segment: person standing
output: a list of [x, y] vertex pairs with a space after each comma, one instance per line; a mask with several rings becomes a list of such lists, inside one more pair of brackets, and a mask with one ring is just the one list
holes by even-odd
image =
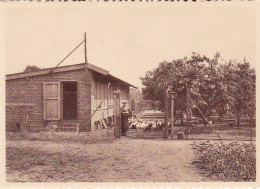
[[121, 111], [121, 135], [124, 136], [126, 135], [127, 128], [128, 122], [129, 109], [127, 105], [127, 102], [123, 102], [122, 104]]

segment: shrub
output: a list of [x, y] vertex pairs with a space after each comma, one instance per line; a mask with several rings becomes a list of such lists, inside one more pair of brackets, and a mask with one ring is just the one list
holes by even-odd
[[208, 142], [193, 143], [192, 145], [196, 152], [196, 156], [198, 157], [197, 165], [201, 168], [206, 172], [210, 174], [211, 177], [223, 181], [231, 182], [254, 181], [256, 180], [256, 149], [255, 144], [251, 143], [240, 143], [236, 142], [228, 143], [214, 143], [207, 141]]

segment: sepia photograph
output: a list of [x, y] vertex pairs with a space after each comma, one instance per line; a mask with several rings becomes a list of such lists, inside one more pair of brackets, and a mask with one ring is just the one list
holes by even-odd
[[9, 6], [4, 8], [2, 26], [5, 57], [4, 62], [4, 112], [2, 125], [5, 136], [5, 182], [10, 183], [60, 183], [93, 182], [97, 183], [114, 182], [170, 183], [177, 182], [256, 182], [256, 91], [257, 21], [257, 10], [255, 2], [249, 3], [182, 3], [163, 4], [155, 3], [103, 3], [80, 6]]

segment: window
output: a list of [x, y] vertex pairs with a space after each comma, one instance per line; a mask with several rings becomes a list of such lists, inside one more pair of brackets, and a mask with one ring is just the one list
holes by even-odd
[[59, 120], [60, 118], [60, 83], [58, 82], [44, 82], [43, 85], [43, 97], [44, 109], [43, 116], [44, 120]]
[[95, 101], [95, 105], [97, 108], [100, 104], [100, 107], [107, 107], [105, 106], [111, 107], [113, 102], [112, 97], [113, 99], [113, 94], [112, 94], [115, 87], [111, 84], [109, 85], [109, 89], [108, 87], [108, 83], [105, 83], [105, 81], [95, 81], [95, 93], [94, 97]]

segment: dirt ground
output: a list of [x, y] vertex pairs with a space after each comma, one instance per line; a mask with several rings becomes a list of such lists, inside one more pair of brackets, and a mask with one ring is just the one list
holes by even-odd
[[8, 140], [6, 146], [6, 162], [7, 182], [70, 182], [74, 181], [83, 182], [153, 182], [210, 181], [208, 177], [200, 173], [192, 163], [195, 159], [194, 152], [191, 147], [192, 141], [166, 141], [162, 139], [147, 140], [139, 139], [132, 139], [124, 137], [109, 143], [87, 144], [68, 142], [41, 141], [17, 140]]

